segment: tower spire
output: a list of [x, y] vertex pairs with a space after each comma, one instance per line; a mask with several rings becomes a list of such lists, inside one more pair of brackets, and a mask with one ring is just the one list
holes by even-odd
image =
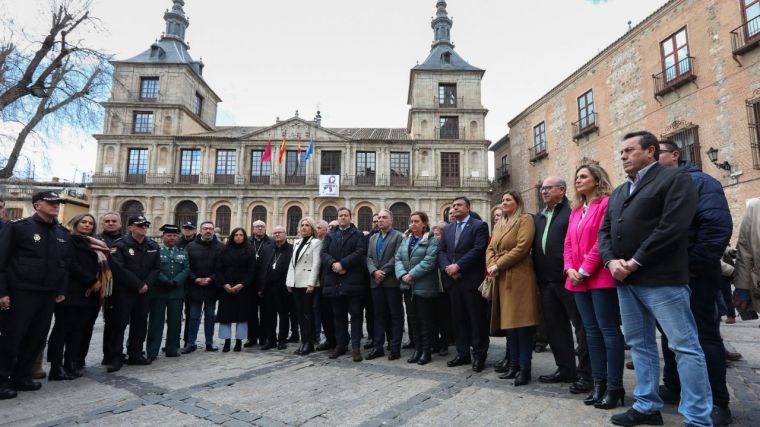
[[186, 16], [183, 7], [185, 4], [185, 0], [172, 0], [173, 4], [172, 9], [165, 12], [164, 17], [166, 24], [166, 29], [162, 39], [171, 39], [179, 41], [187, 48], [190, 48], [185, 40], [185, 34], [186, 30], [189, 25], [189, 21]]
[[436, 6], [437, 9], [436, 16], [431, 22], [431, 26], [434, 31], [434, 40], [432, 44], [432, 49], [439, 45], [446, 45], [453, 48], [454, 46], [450, 39], [451, 27], [453, 26], [453, 22], [451, 18], [449, 18], [446, 8], [447, 4], [445, 0], [438, 0]]

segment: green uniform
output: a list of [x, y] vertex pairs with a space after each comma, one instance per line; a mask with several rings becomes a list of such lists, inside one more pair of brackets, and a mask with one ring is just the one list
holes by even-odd
[[150, 288], [148, 294], [150, 301], [150, 307], [149, 328], [147, 340], [147, 356], [154, 359], [160, 350], [163, 333], [163, 324], [167, 323], [167, 335], [165, 349], [166, 354], [172, 356], [178, 354], [182, 310], [185, 291], [185, 285], [189, 272], [189, 256], [184, 248], [176, 247], [172, 248], [161, 247], [160, 251], [161, 267], [159, 277], [155, 285]]

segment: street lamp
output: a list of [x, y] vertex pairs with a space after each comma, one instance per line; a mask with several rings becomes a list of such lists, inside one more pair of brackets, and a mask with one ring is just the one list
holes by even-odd
[[712, 147], [706, 152], [709, 159], [715, 166], [719, 168], [727, 171], [731, 171], [732, 166], [727, 160], [722, 163], [718, 163], [718, 149]]

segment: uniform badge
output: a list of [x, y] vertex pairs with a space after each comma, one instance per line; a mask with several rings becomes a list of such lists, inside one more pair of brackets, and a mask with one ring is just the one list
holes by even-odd
[[117, 248], [116, 247], [112, 247], [111, 249], [110, 247], [110, 253], [113, 254], [117, 252]]
[[39, 234], [35, 233], [33, 237], [33, 240], [36, 242], [40, 242], [41, 240], [41, 236]]
[[135, 254], [134, 250], [131, 248], [129, 248], [128, 253], [132, 256], [136, 255]]

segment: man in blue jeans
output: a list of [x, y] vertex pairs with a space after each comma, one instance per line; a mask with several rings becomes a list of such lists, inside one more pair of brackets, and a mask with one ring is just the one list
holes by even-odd
[[659, 355], [656, 337], [656, 324], [659, 323], [669, 340], [669, 347], [675, 354], [681, 389], [681, 402], [678, 408], [688, 425], [711, 426], [712, 398], [704, 354], [699, 342], [695, 321], [690, 309], [688, 231], [696, 210], [697, 193], [688, 174], [680, 169], [663, 167], [657, 163], [660, 152], [659, 141], [650, 132], [635, 132], [625, 135], [619, 156], [628, 179], [612, 193], [599, 235], [598, 246], [605, 265], [616, 280], [625, 338], [630, 347], [636, 375], [635, 402], [629, 411], [611, 417], [612, 424], [627, 426], [664, 424], [660, 412], [663, 402], [658, 393], [659, 375]]
[[181, 354], [187, 354], [197, 350], [196, 341], [200, 325], [201, 314], [203, 313], [206, 351], [217, 351], [218, 347], [213, 344], [213, 340], [217, 292], [214, 280], [216, 261], [224, 246], [216, 237], [214, 223], [207, 221], [200, 225], [200, 238], [188, 244], [186, 248], [190, 261], [190, 270], [187, 296], [189, 304], [188, 340], [185, 347], [181, 350]]

